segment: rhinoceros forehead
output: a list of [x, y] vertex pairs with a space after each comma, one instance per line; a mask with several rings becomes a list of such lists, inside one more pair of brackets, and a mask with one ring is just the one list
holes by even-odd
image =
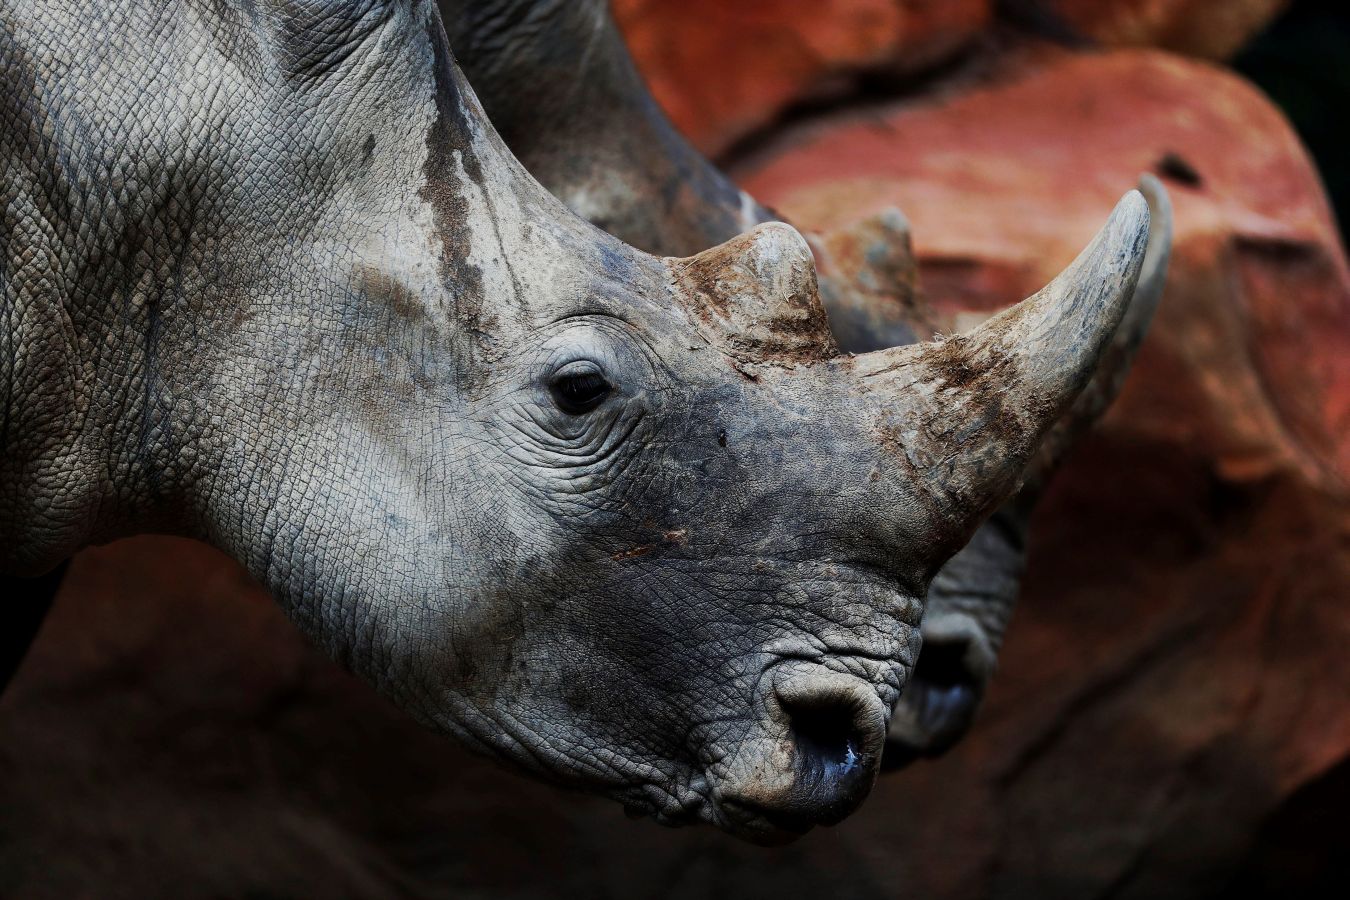
[[331, 84], [316, 88], [318, 109], [297, 111], [296, 120], [308, 140], [331, 131], [332, 151], [342, 169], [328, 206], [333, 251], [348, 253], [363, 272], [378, 271], [397, 286], [401, 302], [417, 304], [424, 319], [473, 338], [488, 356], [539, 325], [564, 316], [606, 307], [621, 308], [638, 293], [651, 298], [655, 263], [575, 217], [531, 178], [487, 123], [486, 115], [456, 65], [427, 3], [421, 9], [382, 17], [379, 29], [363, 36], [369, 47], [326, 71]]

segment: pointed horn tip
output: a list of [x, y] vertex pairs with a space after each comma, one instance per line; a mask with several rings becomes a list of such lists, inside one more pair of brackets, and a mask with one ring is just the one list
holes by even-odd
[[1127, 233], [1137, 230], [1144, 231], [1150, 223], [1152, 215], [1152, 207], [1141, 186], [1126, 193], [1118, 203], [1109, 220], [1106, 230], [1110, 230], [1113, 225]]
[[1139, 190], [1131, 190], [1122, 198], [1094, 239], [1066, 269], [1041, 291], [969, 333], [968, 337], [1005, 343], [1010, 338], [1025, 349], [1036, 351], [1041, 361], [1035, 366], [1049, 382], [1062, 385], [1052, 390], [1080, 390], [1084, 379], [1099, 362], [1101, 353], [1127, 316], [1147, 251], [1151, 219], [1149, 203]]
[[1109, 254], [1119, 259], [1134, 259], [1141, 262], [1150, 244], [1150, 239], [1156, 226], [1153, 214], [1153, 205], [1141, 189], [1133, 189], [1126, 193], [1118, 203], [1107, 222], [1091, 245], [1086, 249], [1078, 262], [1109, 247]]
[[1171, 236], [1174, 213], [1170, 193], [1160, 179], [1150, 173], [1144, 173], [1140, 176], [1137, 190], [1145, 197], [1152, 217], [1153, 234]]
[[1156, 214], [1161, 213], [1170, 215], [1171, 209], [1170, 194], [1160, 179], [1151, 173], [1145, 172], [1140, 175], [1136, 190], [1145, 197], [1151, 210]]
[[[1017, 488], [1023, 469], [1045, 435], [1078, 398], [1091, 379], [1130, 307], [1146, 252], [1151, 222], [1150, 204], [1142, 191], [1126, 192], [1093, 240], [1065, 270], [1042, 290], [954, 339], [863, 354], [854, 359], [863, 379], [901, 372], [892, 389], [898, 402], [884, 413], [934, 421], [919, 429], [918, 442], [905, 451], [922, 460], [924, 452], [953, 463], [961, 477], [936, 468], [923, 474], [957, 546], [987, 513]], [[963, 443], [956, 451], [929, 437], [936, 434], [963, 434]], [[938, 385], [927, 394], [910, 389], [912, 385]]]
[[[1006, 311], [1004, 315], [1019, 316], [1034, 310], [1065, 312], [1060, 307], [1065, 299], [1079, 296], [1079, 287], [1082, 282], [1097, 279], [1103, 271], [1127, 272], [1141, 264], [1147, 248], [1151, 221], [1150, 207], [1144, 195], [1138, 190], [1130, 190], [1118, 203], [1109, 218], [1094, 238], [1068, 267], [1042, 291]], [[1133, 275], [1128, 289], [1097, 294], [1099, 304], [1093, 304], [1098, 314], [1104, 313], [1118, 320], [1128, 305], [1134, 286]], [[1070, 306], [1077, 306], [1086, 313], [1087, 307], [1071, 301]]]
[[1144, 269], [1147, 274], [1143, 280], [1150, 283], [1165, 266], [1172, 246], [1174, 231], [1174, 211], [1169, 192], [1157, 177], [1149, 173], [1140, 175], [1138, 190], [1146, 197], [1151, 217], [1148, 249]]

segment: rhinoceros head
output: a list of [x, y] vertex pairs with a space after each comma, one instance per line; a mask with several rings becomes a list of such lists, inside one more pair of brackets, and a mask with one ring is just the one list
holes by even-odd
[[[87, 57], [62, 37], [18, 35], [66, 79], [40, 90], [54, 124], [34, 129], [34, 146], [60, 141], [64, 169], [31, 166], [37, 192], [66, 197], [82, 223], [67, 233], [79, 322], [121, 416], [110, 428], [86, 430], [93, 457], [127, 458], [100, 510], [151, 509], [137, 520], [205, 536], [243, 561], [320, 645], [421, 719], [542, 777], [604, 792], [667, 823], [705, 820], [757, 840], [774, 840], [847, 815], [867, 793], [877, 768], [889, 714], [915, 657], [922, 599], [931, 576], [1017, 483], [1040, 438], [1086, 382], [1133, 291], [1148, 228], [1147, 204], [1131, 193], [1084, 256], [1046, 290], [966, 336], [852, 357], [837, 351], [821, 311], [810, 250], [791, 227], [772, 223], [690, 259], [662, 259], [636, 251], [567, 213], [504, 149], [453, 63], [430, 2], [272, 2], [205, 7], [86, 9], [116, 53]], [[140, 13], [158, 15], [154, 41], [144, 37]], [[128, 530], [129, 513], [96, 535]]]

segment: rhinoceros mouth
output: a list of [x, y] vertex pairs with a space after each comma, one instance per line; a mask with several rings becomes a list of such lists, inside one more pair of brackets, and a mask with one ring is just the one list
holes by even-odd
[[803, 836], [815, 827], [817, 822], [759, 811], [729, 799], [721, 802], [718, 807], [722, 815], [717, 820], [718, 826], [729, 833], [753, 843], [765, 846], [778, 846], [790, 843]]
[[896, 659], [858, 658], [843, 660], [831, 656], [829, 666], [818, 659], [780, 658], [757, 679], [754, 697], [746, 708], [745, 730], [729, 741], [717, 737], [728, 729], [727, 720], [718, 720], [713, 735], [696, 738], [699, 759], [684, 776], [665, 783], [651, 782], [629, 788], [616, 795], [631, 818], [650, 818], [665, 826], [708, 825], [756, 844], [781, 845], [792, 841], [819, 825], [834, 825], [852, 813], [869, 793], [879, 767], [889, 706], [884, 698], [891, 693], [878, 665], [898, 666]]
[[617, 798], [623, 805], [625, 814], [632, 819], [650, 819], [665, 827], [683, 827], [702, 823], [718, 825], [718, 819], [712, 813], [708, 780], [702, 772], [696, 772], [688, 781], [672, 791], [669, 785], [649, 783], [633, 788]]
[[[623, 800], [625, 815], [632, 819], [649, 819], [665, 827], [711, 826], [739, 838], [764, 846], [777, 846], [790, 843], [809, 832], [818, 822], [798, 817], [775, 815], [731, 798], [712, 799], [705, 788], [676, 796], [667, 793], [653, 784]], [[661, 799], [655, 799], [653, 794], [662, 793]]]

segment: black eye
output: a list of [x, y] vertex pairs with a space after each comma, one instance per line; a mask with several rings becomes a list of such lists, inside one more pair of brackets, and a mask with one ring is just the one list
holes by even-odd
[[600, 405], [612, 391], [612, 387], [601, 370], [591, 362], [578, 362], [565, 365], [554, 377], [550, 385], [552, 397], [559, 408], [570, 415], [579, 415], [590, 411]]

